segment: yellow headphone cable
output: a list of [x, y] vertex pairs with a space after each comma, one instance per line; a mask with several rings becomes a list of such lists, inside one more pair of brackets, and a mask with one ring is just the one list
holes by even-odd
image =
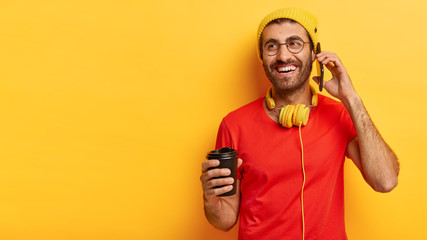
[[302, 239], [304, 240], [305, 238], [305, 228], [304, 209], [304, 198], [303, 194], [306, 180], [306, 177], [304, 165], [304, 154], [302, 137], [301, 130], [302, 123], [300, 123], [299, 128], [299, 135], [301, 146], [301, 162], [302, 166], [303, 180], [301, 192], [301, 205], [302, 223]]

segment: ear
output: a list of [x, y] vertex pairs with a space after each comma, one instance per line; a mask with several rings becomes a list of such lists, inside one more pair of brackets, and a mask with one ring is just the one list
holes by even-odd
[[311, 52], [312, 57], [312, 61], [313, 63], [316, 59], [316, 55], [313, 49]]

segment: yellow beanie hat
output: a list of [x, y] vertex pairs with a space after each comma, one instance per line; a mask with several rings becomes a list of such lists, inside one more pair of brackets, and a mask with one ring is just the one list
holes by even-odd
[[316, 53], [317, 43], [319, 42], [318, 31], [318, 21], [316, 17], [310, 13], [302, 9], [296, 8], [284, 8], [275, 11], [267, 15], [261, 22], [258, 28], [257, 37], [257, 49], [258, 57], [261, 61], [260, 43], [262, 33], [265, 27], [272, 21], [281, 18], [286, 18], [291, 19], [297, 22], [305, 28], [311, 38], [313, 42], [314, 50]]

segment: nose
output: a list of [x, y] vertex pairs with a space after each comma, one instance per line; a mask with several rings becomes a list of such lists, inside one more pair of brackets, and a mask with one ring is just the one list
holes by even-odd
[[285, 62], [292, 57], [292, 54], [288, 49], [286, 44], [281, 44], [278, 52], [276, 56], [277, 58], [277, 60], [281, 60], [281, 61]]

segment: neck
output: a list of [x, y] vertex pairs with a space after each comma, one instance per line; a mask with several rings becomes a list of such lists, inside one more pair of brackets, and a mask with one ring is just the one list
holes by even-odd
[[272, 89], [272, 97], [276, 103], [276, 106], [293, 105], [300, 104], [304, 104], [308, 106], [311, 105], [312, 94], [310, 88], [308, 80], [306, 85], [305, 83], [301, 88], [290, 91], [288, 90], [284, 90], [278, 89], [273, 86]]

